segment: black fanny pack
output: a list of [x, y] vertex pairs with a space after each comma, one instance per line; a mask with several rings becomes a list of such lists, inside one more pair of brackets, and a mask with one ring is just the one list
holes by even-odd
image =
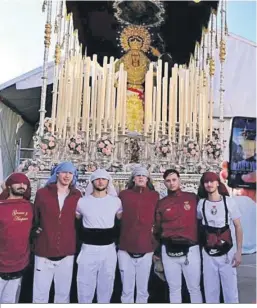
[[130, 256], [130, 257], [138, 259], [136, 258], [141, 258], [146, 254], [144, 253], [133, 253], [127, 252]]
[[164, 244], [166, 251], [167, 255], [171, 257], [176, 257], [187, 256], [188, 252], [189, 252], [189, 248], [197, 244], [193, 242], [183, 238], [179, 238], [177, 239], [163, 239], [162, 242]]
[[100, 246], [108, 245], [114, 243], [116, 238], [116, 229], [115, 227], [106, 229], [85, 228], [84, 228], [83, 226], [82, 231], [81, 238], [84, 244], [86, 244]]
[[47, 257], [47, 259], [49, 259], [51, 261], [59, 261], [67, 257], [65, 256], [61, 256], [59, 257]]
[[26, 268], [20, 271], [9, 273], [0, 273], [0, 278], [7, 281], [10, 280], [18, 279], [22, 277], [24, 274], [26, 270]]
[[202, 226], [203, 230], [203, 246], [208, 255], [215, 257], [221, 256], [227, 254], [233, 246], [232, 236], [231, 235], [231, 231], [228, 222], [228, 212], [225, 195], [223, 197], [224, 204], [225, 210], [225, 226], [220, 228], [214, 227], [209, 226], [207, 220], [205, 212], [205, 206], [206, 200], [204, 200], [203, 205], [203, 216], [205, 223], [206, 224]]

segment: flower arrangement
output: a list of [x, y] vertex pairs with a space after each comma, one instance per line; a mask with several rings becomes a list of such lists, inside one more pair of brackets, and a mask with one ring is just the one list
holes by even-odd
[[79, 171], [83, 173], [88, 172], [94, 172], [97, 168], [98, 167], [96, 163], [94, 162], [90, 162], [88, 163], [81, 163], [79, 166]]
[[171, 145], [169, 140], [164, 138], [162, 139], [160, 139], [155, 147], [155, 153], [159, 153], [160, 154], [164, 157], [166, 157], [168, 153], [171, 153]]
[[45, 118], [44, 123], [44, 134], [49, 133], [52, 131], [52, 119], [50, 118]]
[[105, 156], [110, 156], [112, 154], [114, 147], [113, 143], [108, 138], [107, 136], [103, 136], [102, 138], [98, 140], [96, 145], [97, 149], [97, 152], [103, 154]]
[[186, 144], [184, 145], [183, 150], [184, 155], [188, 158], [198, 158], [200, 156], [199, 145], [193, 140], [188, 140]]
[[[222, 151], [222, 145], [219, 140], [220, 130], [219, 128], [214, 128], [212, 132], [212, 140], [207, 140], [207, 142], [205, 146], [206, 154], [207, 154], [207, 158], [211, 159], [215, 159], [215, 160], [220, 158]], [[224, 141], [224, 146], [226, 141]]]
[[42, 152], [43, 153], [48, 155], [52, 153], [52, 150], [56, 147], [57, 143], [57, 138], [49, 132], [48, 132], [42, 136], [39, 145]]
[[26, 159], [18, 166], [17, 171], [20, 172], [33, 172], [44, 171], [46, 168], [45, 163], [39, 160], [27, 159]]
[[68, 147], [71, 153], [76, 155], [81, 154], [85, 152], [85, 144], [82, 139], [81, 136], [75, 136], [77, 137], [72, 137], [68, 142]]
[[221, 154], [221, 145], [218, 141], [214, 140], [209, 140], [206, 145], [206, 149], [207, 157], [210, 159], [219, 159], [219, 158]]

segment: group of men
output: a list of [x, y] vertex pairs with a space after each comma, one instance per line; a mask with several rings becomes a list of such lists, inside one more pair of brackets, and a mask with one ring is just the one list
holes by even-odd
[[[69, 303], [74, 261], [77, 261], [77, 294], [79, 303], [92, 303], [96, 291], [98, 303], [109, 303], [113, 292], [117, 260], [122, 282], [121, 303], [148, 303], [148, 285], [152, 263], [162, 263], [166, 280], [169, 288], [169, 298], [171, 303], [182, 303], [181, 280], [183, 272], [192, 303], [203, 303], [200, 285], [202, 262], [205, 298], [207, 303], [220, 303], [220, 281], [225, 303], [238, 303], [238, 294], [236, 268], [241, 263], [242, 237], [242, 230], [237, 206], [216, 174], [212, 172], [204, 173], [200, 182], [198, 194], [181, 191], [180, 173], [172, 169], [165, 170], [163, 176], [168, 195], [162, 199], [155, 190], [148, 171], [142, 167], [135, 167], [125, 190], [117, 194], [110, 175], [105, 169], [98, 169], [92, 173], [84, 195], [76, 188], [77, 174], [76, 166], [69, 162], [64, 162], [55, 167], [45, 186], [37, 191], [34, 204], [30, 202], [31, 192], [29, 179], [23, 173], [14, 173], [5, 181], [5, 188], [0, 198], [0, 303], [17, 303], [17, 293], [28, 264], [31, 248], [35, 258], [33, 285], [33, 303], [48, 303], [50, 290], [53, 280], [55, 293], [54, 303]], [[77, 234], [82, 242], [79, 254], [76, 259], [76, 242]], [[119, 241], [117, 246], [117, 220], [120, 225]], [[233, 235], [235, 229], [235, 240]]]

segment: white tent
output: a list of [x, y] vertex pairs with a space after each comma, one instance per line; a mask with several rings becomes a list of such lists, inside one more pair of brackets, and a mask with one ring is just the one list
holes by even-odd
[[[245, 116], [253, 117], [256, 113], [256, 44], [243, 38], [230, 33], [226, 40], [226, 59], [224, 65], [224, 90], [225, 88], [224, 97], [224, 117]], [[220, 112], [219, 111], [220, 79], [219, 50], [216, 50], [215, 56], [216, 58], [216, 68], [214, 80], [214, 117], [219, 117]]]

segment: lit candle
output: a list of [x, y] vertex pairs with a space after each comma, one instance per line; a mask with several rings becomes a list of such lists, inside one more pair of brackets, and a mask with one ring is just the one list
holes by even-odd
[[155, 130], [156, 128], [156, 140], [158, 140], [160, 124], [161, 106], [161, 98], [162, 86], [161, 88], [162, 80], [162, 60], [158, 60], [157, 71], [157, 95], [156, 112], [156, 125]]
[[112, 93], [111, 110], [112, 108], [113, 112], [109, 113], [114, 115], [111, 117], [111, 138], [114, 145], [116, 138], [115, 121], [116, 120], [115, 113], [115, 109], [116, 99], [117, 91], [116, 87], [113, 87], [112, 89]]
[[178, 101], [178, 66], [179, 65], [175, 64], [173, 69], [172, 70], [172, 78], [174, 78], [174, 83], [173, 100], [174, 104], [173, 111], [173, 120], [174, 118], [173, 127], [173, 140], [176, 141], [176, 127], [177, 119]]
[[153, 104], [152, 111], [153, 109], [152, 113], [153, 111], [152, 122], [152, 143], [154, 143], [155, 139], [155, 133], [156, 117], [156, 99], [157, 101], [156, 94], [156, 88], [154, 85], [153, 90]]
[[168, 139], [171, 140], [172, 127], [173, 123], [173, 115], [172, 113], [174, 112], [173, 109], [174, 102], [173, 104], [174, 97], [174, 93], [173, 95], [174, 89], [174, 78], [170, 78], [169, 87], [169, 112], [168, 129]]
[[144, 113], [144, 135], [147, 136], [148, 127], [149, 113], [149, 107], [150, 101], [149, 103], [150, 86], [149, 81], [150, 83], [149, 76], [149, 70], [146, 74], [145, 79], [145, 96]]
[[168, 64], [167, 62], [165, 63], [164, 72], [163, 82], [162, 101], [162, 134], [164, 135], [166, 134], [166, 130], [167, 114], [167, 93], [168, 75]]
[[90, 125], [89, 126], [90, 122], [90, 110], [91, 94], [91, 88], [89, 85], [88, 88], [87, 101], [86, 103], [88, 107], [87, 108], [87, 114], [86, 131], [86, 143], [89, 148], [89, 131], [90, 133], [89, 129]]
[[[101, 106], [100, 117], [103, 118], [104, 118], [104, 131], [107, 132], [107, 126], [109, 117], [108, 116], [108, 111], [110, 107], [110, 105], [111, 87], [112, 86], [108, 84], [108, 79], [107, 78], [109, 77], [111, 82], [111, 71], [110, 71], [112, 67], [110, 63], [110, 65], [108, 77], [107, 76], [108, 71], [107, 70], [107, 63], [108, 59], [105, 55], [103, 62], [103, 79], [101, 93]], [[105, 96], [107, 90], [107, 99]], [[113, 59], [113, 58], [114, 57], [110, 58]], [[108, 89], [109, 87], [109, 91]]]
[[123, 71], [123, 96], [122, 100], [123, 100], [122, 106], [123, 104], [122, 121], [122, 134], [125, 135], [126, 129], [126, 122], [127, 102], [127, 72], [125, 71]]
[[87, 122], [89, 121], [89, 116], [90, 102], [90, 100], [88, 105], [88, 97], [90, 89], [89, 88], [90, 69], [91, 61], [89, 57], [87, 57], [84, 61], [84, 74], [83, 97], [82, 124], [82, 131], [85, 131], [86, 129]]
[[97, 89], [98, 81], [96, 69], [97, 57], [97, 55], [93, 55], [93, 60], [91, 63], [91, 82], [92, 80], [91, 87], [91, 112], [92, 126], [91, 131], [92, 129], [92, 139], [95, 140], [96, 126], [96, 105]]

